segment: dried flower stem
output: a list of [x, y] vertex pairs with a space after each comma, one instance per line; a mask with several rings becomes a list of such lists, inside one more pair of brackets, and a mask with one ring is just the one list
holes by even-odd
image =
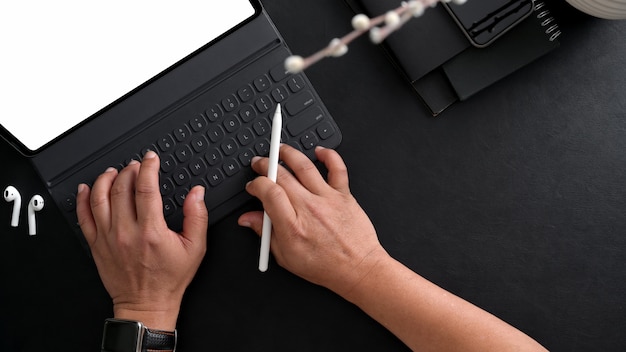
[[332, 56], [337, 57], [341, 56], [347, 52], [347, 46], [354, 40], [365, 33], [370, 31], [370, 38], [376, 45], [384, 40], [392, 33], [400, 28], [412, 18], [421, 16], [427, 7], [434, 7], [440, 1], [448, 2], [453, 1], [458, 4], [462, 4], [466, 0], [411, 0], [413, 1], [403, 2], [401, 6], [386, 13], [370, 19], [366, 16], [361, 14], [354, 17], [352, 23], [354, 30], [343, 37], [333, 39], [327, 47], [305, 58], [296, 55], [288, 57], [285, 61], [285, 66], [286, 70], [292, 73], [300, 72], [326, 57]]

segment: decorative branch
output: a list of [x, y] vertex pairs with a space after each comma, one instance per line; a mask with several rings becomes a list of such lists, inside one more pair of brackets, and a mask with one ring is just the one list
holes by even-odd
[[352, 22], [353, 31], [341, 38], [336, 38], [332, 39], [328, 46], [321, 50], [306, 58], [296, 55], [292, 55], [285, 60], [285, 67], [288, 72], [293, 73], [297, 73], [302, 71], [326, 57], [339, 57], [347, 53], [349, 44], [354, 40], [368, 31], [370, 39], [374, 44], [378, 44], [385, 40], [389, 35], [400, 28], [412, 18], [421, 16], [427, 8], [436, 6], [438, 2], [453, 2], [460, 5], [466, 2], [466, 0], [412, 0], [407, 2], [402, 2], [401, 6], [377, 17], [371, 18], [363, 14], [359, 14], [353, 17]]

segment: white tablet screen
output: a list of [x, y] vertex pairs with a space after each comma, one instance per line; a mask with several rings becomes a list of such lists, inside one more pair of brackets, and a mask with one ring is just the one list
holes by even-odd
[[255, 10], [249, 0], [204, 1], [124, 0], [91, 1], [79, 0], [20, 0], [1, 2], [0, 10], [0, 124], [30, 150], [36, 150], [98, 111], [254, 14]]

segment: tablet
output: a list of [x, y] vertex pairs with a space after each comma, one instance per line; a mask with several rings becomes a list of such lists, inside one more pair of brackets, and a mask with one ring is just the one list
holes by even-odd
[[190, 55], [240, 25], [260, 11], [250, 0], [209, 1], [111, 0], [98, 2], [81, 0], [4, 1], [0, 6], [0, 43], [2, 50], [0, 57], [0, 123], [3, 137], [27, 155], [36, 152], [79, 124]]

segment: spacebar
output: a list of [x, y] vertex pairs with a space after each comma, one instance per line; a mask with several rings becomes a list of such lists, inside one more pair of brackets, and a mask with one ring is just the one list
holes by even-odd
[[244, 168], [244, 169], [232, 176], [227, 178], [217, 187], [208, 189], [205, 196], [205, 202], [207, 207], [210, 211], [220, 206], [220, 205], [241, 192], [244, 191], [246, 183], [254, 178], [256, 175], [251, 168]]
[[[205, 203], [209, 212], [209, 225], [214, 224], [245, 203], [251, 197], [245, 191], [245, 184], [249, 181], [253, 179], [256, 175], [251, 168], [247, 168], [232, 176], [226, 179], [216, 188], [209, 188], [205, 193]], [[182, 230], [183, 214], [181, 207], [175, 213], [165, 218], [168, 225], [168, 227], [174, 231], [178, 232]]]

